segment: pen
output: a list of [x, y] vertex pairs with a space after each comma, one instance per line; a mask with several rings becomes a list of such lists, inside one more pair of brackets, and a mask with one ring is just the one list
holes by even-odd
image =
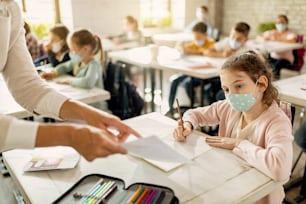
[[179, 116], [179, 120], [181, 121], [183, 129], [184, 131], [183, 122], [182, 115], [178, 100], [176, 97], [176, 103]]

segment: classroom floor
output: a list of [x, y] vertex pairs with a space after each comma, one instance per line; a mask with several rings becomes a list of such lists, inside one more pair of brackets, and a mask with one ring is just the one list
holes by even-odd
[[[169, 93], [168, 94], [169, 86], [169, 78], [175, 73], [168, 72], [164, 72], [163, 77], [163, 97], [160, 91], [156, 91], [155, 106], [155, 110], [164, 114], [168, 111], [169, 107], [167, 101]], [[13, 191], [16, 187], [12, 180], [9, 176], [3, 177], [5, 176], [0, 175], [0, 193], [1, 203], [13, 204], [17, 203], [17, 202], [13, 195]], [[303, 154], [293, 174], [292, 175], [292, 179], [297, 178], [303, 175], [304, 168], [306, 160], [306, 154]], [[181, 105], [189, 106], [189, 101], [184, 97], [183, 89], [179, 88], [178, 92], [179, 98]], [[292, 199], [298, 196], [300, 187], [293, 188], [286, 193], [286, 197]], [[301, 109], [297, 108], [295, 117], [294, 130], [298, 129], [299, 121], [299, 114]], [[282, 73], [282, 78], [285, 78], [296, 75], [296, 73], [291, 72], [284, 70]], [[294, 162], [300, 150], [294, 143]], [[150, 94], [145, 95], [146, 100], [150, 101]], [[147, 110], [150, 111], [150, 104], [146, 102]], [[143, 91], [143, 86], [140, 82], [139, 89]], [[141, 74], [137, 80], [141, 82]], [[304, 200], [301, 204], [306, 204], [306, 200]], [[303, 72], [306, 73], [305, 68]]]

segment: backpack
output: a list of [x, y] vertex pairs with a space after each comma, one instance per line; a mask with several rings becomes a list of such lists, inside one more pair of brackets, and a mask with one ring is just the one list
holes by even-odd
[[135, 85], [129, 81], [125, 79], [126, 65], [122, 63], [112, 63], [110, 60], [106, 65], [104, 83], [105, 90], [109, 91], [111, 96], [110, 100], [107, 101], [108, 107], [112, 112], [113, 114], [117, 116], [121, 119], [125, 119], [133, 117], [140, 115], [142, 110], [144, 106], [144, 100], [140, 96], [137, 91]]

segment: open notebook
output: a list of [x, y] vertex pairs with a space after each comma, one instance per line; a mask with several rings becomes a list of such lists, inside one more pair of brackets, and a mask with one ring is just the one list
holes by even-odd
[[[191, 161], [195, 158], [202, 154], [211, 148], [206, 144], [204, 137], [200, 135], [200, 133], [195, 131], [189, 136], [185, 142], [179, 142], [175, 141], [172, 135], [173, 130], [176, 126], [176, 122], [172, 120], [162, 121], [155, 120], [151, 118], [144, 121], [138, 121], [136, 129], [142, 134], [144, 138], [136, 140], [132, 140], [125, 143], [123, 145], [128, 151], [130, 155], [135, 156], [141, 158], [159, 168], [162, 170], [167, 172]], [[136, 123], [134, 119], [134, 124]]]

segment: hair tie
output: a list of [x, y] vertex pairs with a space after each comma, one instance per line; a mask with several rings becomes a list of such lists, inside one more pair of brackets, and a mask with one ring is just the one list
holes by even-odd
[[99, 37], [99, 35], [97, 34], [93, 34], [93, 37], [96, 39], [100, 38]]

